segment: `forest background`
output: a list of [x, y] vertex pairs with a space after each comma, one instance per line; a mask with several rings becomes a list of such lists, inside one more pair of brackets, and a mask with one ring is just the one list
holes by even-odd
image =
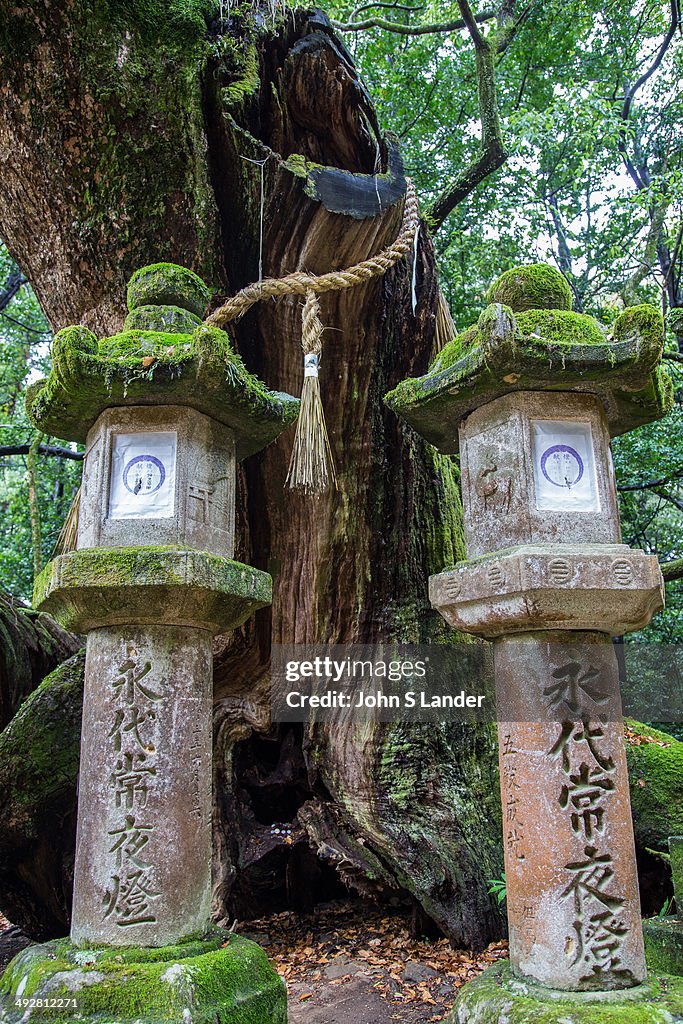
[[[519, 262], [546, 261], [558, 267], [572, 286], [575, 310], [592, 314], [608, 326], [623, 306], [648, 300], [666, 312], [683, 307], [683, 141], [681, 137], [683, 49], [678, 1], [644, 0], [635, 4], [600, 0], [545, 1], [511, 6], [513, 37], [495, 59], [501, 153], [490, 164], [502, 163], [464, 196], [462, 168], [471, 168], [481, 150], [475, 47], [461, 22], [458, 4], [381, 2], [355, 6], [333, 2], [326, 6], [376, 105], [381, 127], [397, 135], [407, 172], [413, 178], [433, 232], [442, 287], [459, 331], [477, 319], [492, 279]], [[37, 434], [26, 419], [22, 397], [28, 381], [48, 371], [51, 331], [28, 281], [3, 245], [0, 249], [0, 588], [29, 601], [34, 576], [51, 554], [79, 483], [78, 448]], [[665, 422], [647, 427], [615, 442], [615, 456], [625, 542], [657, 554], [667, 569], [667, 609], [647, 631], [647, 636], [674, 643], [683, 625], [683, 539], [682, 325], [680, 334], [668, 328], [666, 362], [676, 381], [677, 406]], [[485, 10], [478, 17], [483, 33], [490, 18]]]

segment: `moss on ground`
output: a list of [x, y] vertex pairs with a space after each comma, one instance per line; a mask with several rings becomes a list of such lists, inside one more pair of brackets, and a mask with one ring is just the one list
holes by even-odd
[[639, 736], [651, 739], [655, 742], [627, 743], [626, 748], [636, 840], [641, 847], [667, 851], [669, 835], [683, 835], [683, 744], [668, 734], [637, 723], [629, 723]]
[[678, 976], [683, 976], [683, 917], [675, 916], [666, 916], [661, 918], [655, 918], [643, 921], [643, 932], [647, 964], [649, 969], [655, 972]]

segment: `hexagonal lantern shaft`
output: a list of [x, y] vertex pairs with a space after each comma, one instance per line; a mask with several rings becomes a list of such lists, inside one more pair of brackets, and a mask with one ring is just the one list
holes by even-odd
[[661, 317], [649, 306], [627, 310], [617, 322], [612, 345], [592, 318], [571, 313], [566, 284], [553, 268], [518, 268], [502, 277], [477, 325], [451, 343], [424, 379], [403, 382], [387, 398], [388, 404], [446, 453], [459, 450], [467, 561], [430, 578], [430, 600], [453, 627], [494, 641], [500, 767], [511, 964], [516, 974], [559, 990], [608, 990], [635, 986], [646, 977], [616, 657], [609, 636], [643, 627], [663, 603], [663, 583], [656, 559], [622, 545], [609, 436], [663, 415], [671, 402], [667, 381], [657, 366], [662, 346]]
[[26, 405], [36, 426], [63, 437], [85, 441], [86, 448], [76, 549], [53, 560], [36, 583], [35, 604], [87, 637], [76, 858], [71, 937], [76, 944], [163, 946], [207, 927], [211, 905], [212, 636], [240, 625], [254, 610], [271, 602], [271, 579], [267, 574], [233, 561], [236, 459], [260, 448], [274, 438], [296, 414], [296, 399], [270, 392], [246, 372], [223, 332], [204, 328], [199, 317], [209, 293], [195, 274], [171, 265], [158, 265], [138, 271], [129, 288], [130, 313], [124, 333], [99, 341], [82, 328], [68, 328], [54, 339], [52, 377], [33, 386]]

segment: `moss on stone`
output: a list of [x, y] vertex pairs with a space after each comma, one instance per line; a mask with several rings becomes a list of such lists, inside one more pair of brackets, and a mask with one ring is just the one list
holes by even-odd
[[637, 342], [648, 350], [661, 353], [663, 347], [664, 333], [664, 324], [661, 311], [648, 303], [635, 306], [629, 307], [618, 316], [614, 325], [614, 337], [616, 342]]
[[683, 336], [683, 308], [674, 308], [668, 312], [666, 320], [666, 326], [672, 333], [678, 337]]
[[170, 546], [141, 546], [135, 547], [85, 548], [59, 556], [47, 565], [35, 582], [34, 604], [74, 631], [85, 632], [98, 626], [128, 622], [193, 625], [218, 632], [221, 628], [230, 629], [242, 624], [256, 610], [270, 603], [272, 598], [272, 579], [268, 574], [242, 563], [210, 553]]
[[628, 309], [617, 319], [613, 341], [593, 317], [560, 309], [530, 309], [517, 313], [501, 303], [494, 303], [485, 310], [477, 323], [448, 344], [423, 377], [404, 380], [385, 396], [385, 403], [445, 454], [458, 451], [458, 428], [464, 417], [481, 405], [516, 391], [581, 391], [596, 394], [606, 406], [613, 437], [665, 415], [674, 403], [671, 377], [658, 364], [661, 357], [661, 318], [655, 308], [645, 305]]
[[669, 836], [683, 834], [683, 744], [667, 734], [638, 723], [629, 723], [640, 737], [651, 738], [654, 742], [627, 743], [626, 749], [636, 840], [641, 847], [666, 851]]
[[75, 784], [78, 772], [82, 690], [85, 653], [81, 651], [58, 667], [29, 695], [4, 731], [0, 735], [0, 807], [9, 813], [3, 815], [6, 829], [22, 831], [26, 839], [43, 834], [46, 818], [52, 819]]
[[437, 372], [456, 364], [468, 350], [481, 343], [483, 337], [477, 325], [473, 325], [460, 333], [450, 342], [446, 344], [429, 367], [429, 373]]
[[645, 946], [646, 961], [650, 970], [659, 973], [679, 976], [683, 975], [683, 918], [676, 916], [667, 916], [660, 918], [655, 918], [643, 921], [643, 934]]
[[202, 324], [190, 335], [151, 331], [127, 331], [102, 340], [96, 351], [93, 335], [82, 328], [68, 328], [57, 335], [53, 348], [53, 364], [49, 379], [36, 382], [27, 389], [25, 403], [29, 418], [40, 430], [53, 436], [85, 442], [89, 430], [103, 411], [111, 406], [152, 405], [186, 405], [230, 427], [236, 434], [238, 458], [243, 458], [267, 445], [298, 415], [299, 401], [290, 395], [271, 391], [246, 369], [239, 355], [233, 351], [229, 336], [224, 331]]
[[572, 291], [566, 280], [558, 270], [544, 263], [514, 267], [500, 276], [490, 288], [487, 297], [489, 303], [498, 302], [510, 307], [515, 313], [533, 309], [571, 310], [573, 303]]
[[552, 346], [564, 347], [585, 345], [605, 347], [606, 353], [605, 364], [609, 367], [610, 361], [606, 335], [596, 319], [588, 315], [565, 310], [532, 309], [516, 314], [516, 322], [522, 337], [536, 336], [543, 339]]
[[652, 977], [636, 989], [596, 993], [591, 996], [567, 993], [558, 998], [541, 987], [514, 978], [508, 961], [499, 961], [461, 989], [452, 1012], [447, 1019], [449, 1024], [662, 1024], [680, 1020], [683, 1013], [683, 979], [669, 976]]
[[121, 361], [126, 360], [131, 368], [144, 368], [142, 360], [150, 356], [159, 357], [179, 362], [192, 356], [192, 339], [190, 334], [165, 332], [154, 329], [136, 329], [130, 328], [121, 333], [102, 339], [99, 344], [98, 356], [103, 359]]
[[201, 318], [189, 311], [173, 305], [145, 305], [137, 308], [127, 315], [124, 325], [124, 331], [146, 330], [176, 334], [191, 334], [201, 323]]
[[668, 841], [670, 860], [670, 864], [677, 909], [683, 920], [683, 836], [670, 836]]
[[78, 1011], [39, 1007], [31, 1013], [31, 1021], [70, 1024], [75, 1018], [111, 1024], [178, 1024], [187, 1018], [198, 1024], [286, 1024], [286, 991], [283, 983], [257, 944], [214, 928], [204, 937], [193, 936], [172, 946], [152, 950], [133, 947], [98, 947], [79, 949], [66, 939], [31, 947], [12, 960], [0, 984], [0, 1004], [9, 1024], [21, 1021], [24, 1010], [13, 1005], [16, 998], [76, 999]]
[[199, 317], [203, 317], [211, 295], [210, 291], [198, 275], [188, 269], [172, 263], [157, 263], [143, 267], [134, 273], [130, 279], [127, 290], [127, 304], [130, 312], [148, 305], [160, 305], [175, 306], [189, 311]]

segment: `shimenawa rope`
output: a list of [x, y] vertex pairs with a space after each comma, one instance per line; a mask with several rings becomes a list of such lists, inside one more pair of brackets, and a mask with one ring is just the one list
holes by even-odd
[[303, 295], [305, 299], [302, 315], [302, 347], [304, 355], [304, 377], [300, 412], [287, 481], [290, 488], [314, 494], [323, 493], [331, 483], [336, 487], [336, 477], [320, 394], [318, 371], [322, 350], [322, 326], [317, 294], [347, 289], [368, 281], [387, 272], [410, 251], [419, 219], [417, 198], [413, 182], [407, 178], [406, 196], [401, 229], [395, 240], [381, 252], [349, 268], [320, 275], [295, 272], [278, 279], [270, 278], [248, 285], [211, 314], [204, 322], [210, 326], [221, 327], [244, 314], [257, 302], [268, 297], [276, 298], [287, 295]]

